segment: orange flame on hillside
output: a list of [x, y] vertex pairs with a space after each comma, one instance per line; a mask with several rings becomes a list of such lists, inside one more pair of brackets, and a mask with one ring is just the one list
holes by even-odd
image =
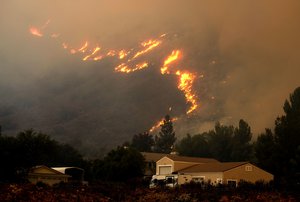
[[[102, 59], [106, 57], [115, 57], [121, 62], [113, 69], [117, 72], [126, 73], [130, 73], [147, 68], [149, 63], [146, 61], [139, 63], [137, 61], [140, 56], [144, 55], [158, 47], [162, 44], [162, 38], [166, 36], [166, 34], [162, 34], [156, 39], [152, 39], [146, 40], [140, 43], [140, 48], [135, 50], [131, 48], [129, 52], [124, 49], [115, 50], [111, 49], [106, 49], [102, 55], [100, 46], [96, 46], [90, 45], [87, 40], [80, 48], [73, 48], [65, 42], [62, 43], [62, 48], [66, 50], [72, 54], [82, 54], [82, 61], [92, 60], [97, 61]], [[196, 74], [186, 71], [181, 71], [170, 65], [181, 59], [182, 52], [179, 50], [173, 50], [171, 54], [167, 56], [163, 63], [162, 67], [160, 68], [160, 72], [162, 75], [171, 74], [179, 76], [177, 88], [184, 93], [187, 104], [188, 103], [191, 105], [186, 113], [188, 114], [196, 110], [198, 106], [197, 99], [196, 95], [192, 88], [196, 78]], [[44, 25], [39, 28], [37, 27], [30, 27], [29, 31], [33, 36], [40, 37], [44, 36], [43, 30], [47, 27], [51, 20], [48, 20]], [[163, 122], [163, 119], [150, 129], [150, 133], [151, 132], [160, 126]], [[61, 35], [53, 33], [47, 36], [56, 39]], [[179, 118], [173, 118], [172, 121], [175, 121]]]
[[86, 41], [84, 45], [80, 48], [79, 47], [78, 52], [80, 52], [84, 53], [87, 49], [88, 45], [88, 41]]
[[42, 37], [44, 34], [43, 35], [42, 30], [46, 28], [50, 22], [50, 20], [47, 20], [45, 24], [39, 28], [32, 26], [32, 28], [31, 26], [29, 30], [31, 34], [38, 37]]
[[116, 67], [115, 70], [116, 72], [129, 73], [139, 70], [143, 69], [147, 67], [148, 67], [148, 63], [146, 62], [138, 64], [134, 67], [136, 68], [130, 68], [124, 63], [121, 64]]
[[148, 52], [161, 44], [162, 42], [158, 40], [150, 40], [146, 41], [141, 43], [141, 45], [146, 48], [138, 52], [134, 55], [132, 59], [134, 59]]
[[[164, 118], [162, 119], [155, 124], [155, 125], [150, 128], [149, 132], [152, 132], [156, 130], [164, 124], [164, 120], [166, 120]], [[170, 120], [173, 122], [174, 122], [178, 120], [180, 118], [177, 117], [175, 117]]]
[[122, 59], [126, 57], [130, 52], [131, 51], [122, 50], [120, 52], [119, 50], [118, 56], [119, 54], [119, 59]]
[[173, 62], [177, 60], [179, 57], [180, 51], [178, 50], [173, 50], [170, 56], [168, 56], [166, 60], [165, 59], [164, 64], [162, 68], [161, 69], [161, 74], [170, 74], [169, 70], [169, 66], [168, 65]]
[[[86, 55], [83, 59], [83, 61], [85, 61], [94, 55], [99, 51], [102, 49], [98, 46], [96, 47], [95, 47], [92, 53], [88, 55]], [[95, 60], [95, 58], [92, 59]]]
[[196, 95], [192, 93], [192, 89], [193, 83], [195, 79], [195, 75], [189, 72], [183, 73], [179, 71], [177, 71], [176, 74], [177, 75], [179, 76], [180, 80], [178, 87], [178, 89], [184, 92], [187, 103], [188, 101], [191, 105], [191, 106], [187, 112], [187, 114], [188, 114], [195, 110], [198, 106], [196, 99]]
[[30, 29], [30, 33], [35, 36], [40, 37], [44, 36], [43, 35], [41, 31], [40, 29], [39, 31], [39, 29], [35, 27], [31, 27]]
[[[188, 114], [192, 112], [197, 109], [198, 106], [195, 93], [192, 93], [192, 89], [193, 83], [196, 77], [195, 74], [188, 72], [186, 72], [182, 73], [182, 72], [178, 70], [174, 73], [178, 76], [179, 76], [179, 80], [178, 89], [184, 93], [185, 97], [187, 102], [191, 104], [191, 106], [186, 113]], [[169, 64], [173, 63], [174, 61], [178, 60], [178, 59], [180, 55], [180, 51], [178, 50], [173, 50], [171, 54], [165, 59], [163, 67], [161, 67], [161, 74], [171, 74], [170, 70], [168, 69], [170, 68]]]

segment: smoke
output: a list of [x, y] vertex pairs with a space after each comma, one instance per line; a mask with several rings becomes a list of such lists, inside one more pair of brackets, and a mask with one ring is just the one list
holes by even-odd
[[[238, 119], [245, 119], [250, 125], [255, 134], [262, 132], [266, 127], [273, 127], [275, 118], [282, 113], [282, 105], [291, 92], [300, 84], [298, 76], [300, 72], [299, 66], [300, 42], [299, 36], [300, 2], [294, 1], [203, 1], [196, 0], [184, 1], [175, 0], [157, 1], [117, 0], [61, 1], [57, 0], [38, 2], [32, 0], [24, 1], [11, 0], [2, 2], [0, 9], [0, 37], [1, 41], [0, 54], [1, 67], [0, 82], [0, 121], [4, 133], [13, 134], [23, 129], [34, 128], [48, 133], [57, 139], [71, 143], [85, 152], [89, 148], [108, 149], [130, 139], [134, 134], [147, 130], [167, 113], [182, 118], [175, 123], [176, 134], [181, 137], [188, 133], [194, 134], [211, 129], [216, 121], [226, 124], [237, 124]], [[66, 42], [74, 47], [80, 47], [85, 40], [106, 48], [117, 49], [122, 48], [129, 49], [137, 47], [141, 41], [158, 36], [167, 32], [166, 41], [163, 46], [146, 56], [151, 61], [148, 68], [128, 75], [114, 72], [114, 67], [119, 63], [111, 57], [98, 62], [90, 61], [84, 62], [76, 55], [71, 55], [61, 47], [62, 42]], [[179, 65], [182, 70], [198, 73], [193, 89], [197, 94], [201, 106], [196, 112], [188, 116], [184, 115], [189, 106], [185, 101], [184, 95], [177, 88], [178, 77], [170, 75], [161, 75], [159, 71], [164, 59], [175, 48], [183, 51], [183, 58]], [[49, 19], [49, 24], [42, 30], [45, 37], [33, 37], [28, 31], [31, 25], [42, 27]], [[58, 34], [57, 38], [49, 37], [53, 33]]]

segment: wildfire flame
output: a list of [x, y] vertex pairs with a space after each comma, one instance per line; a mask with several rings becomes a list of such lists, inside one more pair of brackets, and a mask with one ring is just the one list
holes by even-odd
[[157, 40], [150, 40], [146, 41], [141, 43], [141, 45], [146, 48], [136, 53], [133, 57], [133, 59], [134, 59], [148, 52], [161, 44], [161, 41]]
[[[97, 61], [102, 59], [106, 57], [117, 57], [121, 62], [114, 68], [115, 72], [126, 73], [130, 73], [147, 68], [149, 63], [146, 61], [137, 63], [139, 57], [153, 50], [158, 47], [162, 44], [162, 38], [166, 36], [166, 34], [161, 34], [158, 39], [152, 39], [146, 40], [140, 43], [140, 47], [138, 50], [132, 49], [129, 51], [122, 49], [117, 50], [109, 49], [104, 50], [104, 53], [101, 53], [102, 50], [100, 46], [96, 45], [97, 46], [90, 45], [88, 41], [85, 41], [81, 47], [77, 48], [73, 48], [65, 42], [62, 43], [62, 48], [66, 50], [72, 54], [82, 54], [82, 60], [85, 61], [90, 60]], [[171, 70], [171, 65], [182, 58], [182, 52], [179, 50], [173, 50], [170, 55], [166, 57], [160, 70], [161, 75], [173, 74], [178, 76], [178, 84], [177, 88], [184, 93], [187, 104], [188, 103], [191, 105], [186, 113], [188, 114], [194, 111], [198, 108], [197, 97], [193, 89], [193, 85], [196, 78], [196, 74], [186, 71], [181, 71], [172, 66]], [[39, 28], [34, 26], [30, 27], [29, 31], [33, 36], [40, 37], [44, 37], [43, 31], [48, 25], [51, 21], [49, 19], [44, 25]], [[154, 131], [157, 128], [163, 123], [163, 119], [155, 125], [150, 129], [150, 132]], [[56, 39], [61, 35], [53, 33], [47, 36]], [[172, 121], [175, 121], [179, 118], [173, 118]]]
[[[43, 30], [47, 27], [50, 22], [50, 19], [48, 20], [44, 23], [45, 24], [40, 27], [40, 28], [32, 26], [31, 26], [29, 30], [31, 34], [38, 37], [42, 37], [43, 35], [42, 30]], [[52, 33], [51, 37], [53, 35]]]
[[195, 79], [195, 75], [189, 72], [183, 73], [177, 70], [176, 75], [178, 75], [180, 79], [178, 87], [178, 89], [184, 92], [186, 100], [191, 104], [191, 106], [187, 112], [187, 114], [188, 114], [195, 110], [198, 106], [196, 99], [196, 95], [192, 93], [192, 89], [193, 83]]
[[168, 65], [173, 62], [177, 60], [179, 56], [180, 52], [179, 50], [173, 50], [170, 56], [168, 56], [166, 60], [165, 59], [164, 64], [162, 68], [161, 69], [161, 74], [170, 74], [169, 70], [169, 66]]
[[[96, 47], [95, 47], [92, 53], [84, 57], [83, 60], [84, 61], [88, 59], [94, 55], [99, 51], [102, 49], [98, 46]], [[95, 58], [92, 59], [95, 60]]]
[[[164, 124], [164, 120], [166, 120], [164, 118], [159, 121], [153, 126], [152, 126], [149, 130], [150, 133], [156, 130]], [[180, 118], [177, 117], [175, 117], [170, 120], [173, 122], [174, 122], [178, 120]]]
[[[178, 89], [184, 93], [185, 97], [187, 102], [191, 104], [191, 105], [187, 112], [186, 113], [188, 114], [192, 112], [197, 109], [198, 106], [196, 98], [196, 94], [192, 92], [192, 88], [196, 75], [192, 73], [188, 72], [184, 72], [184, 73], [178, 70], [175, 73], [179, 78]], [[170, 64], [179, 59], [180, 53], [180, 51], [178, 50], [173, 50], [171, 54], [165, 59], [163, 67], [161, 67], [161, 74], [170, 74], [174, 72], [169, 71], [170, 67]]]
[[86, 41], [84, 45], [80, 48], [79, 47], [78, 51], [84, 53], [86, 50], [88, 46], [88, 41]]
[[147, 67], [148, 67], [148, 63], [146, 62], [138, 64], [134, 67], [136, 68], [130, 68], [124, 63], [121, 64], [116, 67], [115, 70], [116, 72], [129, 73], [139, 70], [143, 69]]
[[44, 36], [43, 35], [41, 31], [40, 29], [39, 31], [39, 29], [35, 27], [31, 27], [30, 29], [30, 33], [35, 36], [40, 37]]

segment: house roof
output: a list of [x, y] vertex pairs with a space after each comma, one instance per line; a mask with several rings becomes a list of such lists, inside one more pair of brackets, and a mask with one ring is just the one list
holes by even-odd
[[[29, 173], [32, 174], [50, 174], [61, 175], [65, 175], [65, 174], [56, 170], [52, 168], [50, 168], [46, 166], [42, 165], [37, 165], [39, 166], [35, 166], [31, 168]], [[45, 169], [49, 171], [49, 173], [39, 172], [38, 173], [39, 169]], [[67, 174], [66, 176], [68, 176]]]
[[168, 155], [165, 156], [174, 161], [188, 162], [193, 163], [216, 163], [220, 162], [215, 159], [211, 158], [205, 158], [193, 157], [181, 156], [168, 154]]
[[226, 162], [220, 163], [222, 162], [219, 162], [215, 163], [210, 163], [200, 164], [194, 165], [184, 169], [178, 171], [178, 172], [183, 173], [203, 172], [223, 172], [240, 166], [249, 163], [247, 162]]
[[79, 170], [84, 171], [82, 168], [74, 167], [53, 167], [51, 168], [61, 173], [65, 174], [66, 170], [69, 169], [75, 169]]
[[174, 161], [188, 162], [195, 163], [203, 163], [220, 162], [215, 159], [211, 158], [205, 158], [193, 157], [181, 156], [174, 154], [155, 153], [146, 152], [141, 152], [144, 157], [146, 162], [148, 162], [152, 161], [156, 162], [162, 158], [164, 157], [168, 157], [170, 159]]
[[141, 153], [144, 157], [146, 162], [150, 162], [152, 161], [156, 162], [157, 161], [163, 157], [168, 155], [169, 154], [159, 153], [155, 153], [145, 152], [141, 152]]

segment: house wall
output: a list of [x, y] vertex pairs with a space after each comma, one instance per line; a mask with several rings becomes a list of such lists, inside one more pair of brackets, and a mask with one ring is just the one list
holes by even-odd
[[167, 165], [171, 165], [172, 167], [171, 172], [174, 172], [174, 164], [173, 160], [170, 159], [166, 157], [163, 157], [163, 158], [156, 162], [156, 175], [159, 175], [159, 167], [165, 165], [165, 166]]
[[[240, 180], [242, 180], [254, 183], [262, 180], [266, 182], [269, 182], [274, 179], [273, 175], [253, 165], [249, 163], [248, 163], [232, 169], [224, 172], [224, 174], [223, 183], [227, 183], [227, 180], [237, 180], [237, 184]], [[246, 166], [251, 166], [252, 168], [252, 170], [250, 171], [246, 171]]]
[[172, 172], [175, 172], [182, 169], [195, 165], [199, 164], [200, 163], [187, 162], [183, 162], [175, 161], [174, 164], [174, 171]]
[[57, 184], [61, 182], [68, 182], [68, 177], [62, 176], [45, 175], [30, 175], [32, 176], [28, 176], [29, 183], [30, 182], [34, 184], [39, 183], [37, 182], [42, 182], [51, 186], [55, 184]]
[[223, 179], [223, 173], [221, 172], [198, 172], [196, 173], [188, 173], [180, 174], [178, 178], [178, 184], [182, 184], [191, 182], [193, 179], [194, 178], [204, 177], [204, 182], [206, 183], [210, 182], [212, 185], [216, 185], [218, 184], [217, 181], [219, 179]]
[[191, 175], [185, 174], [183, 175], [178, 175], [178, 184], [181, 185], [187, 183], [189, 183], [191, 181], [192, 177]]
[[195, 165], [200, 164], [198, 163], [190, 162], [174, 161], [170, 159], [167, 157], [163, 157], [163, 158], [157, 161], [156, 164], [156, 175], [159, 175], [159, 166], [166, 165], [171, 165], [172, 167], [172, 172], [175, 172], [182, 169]]

